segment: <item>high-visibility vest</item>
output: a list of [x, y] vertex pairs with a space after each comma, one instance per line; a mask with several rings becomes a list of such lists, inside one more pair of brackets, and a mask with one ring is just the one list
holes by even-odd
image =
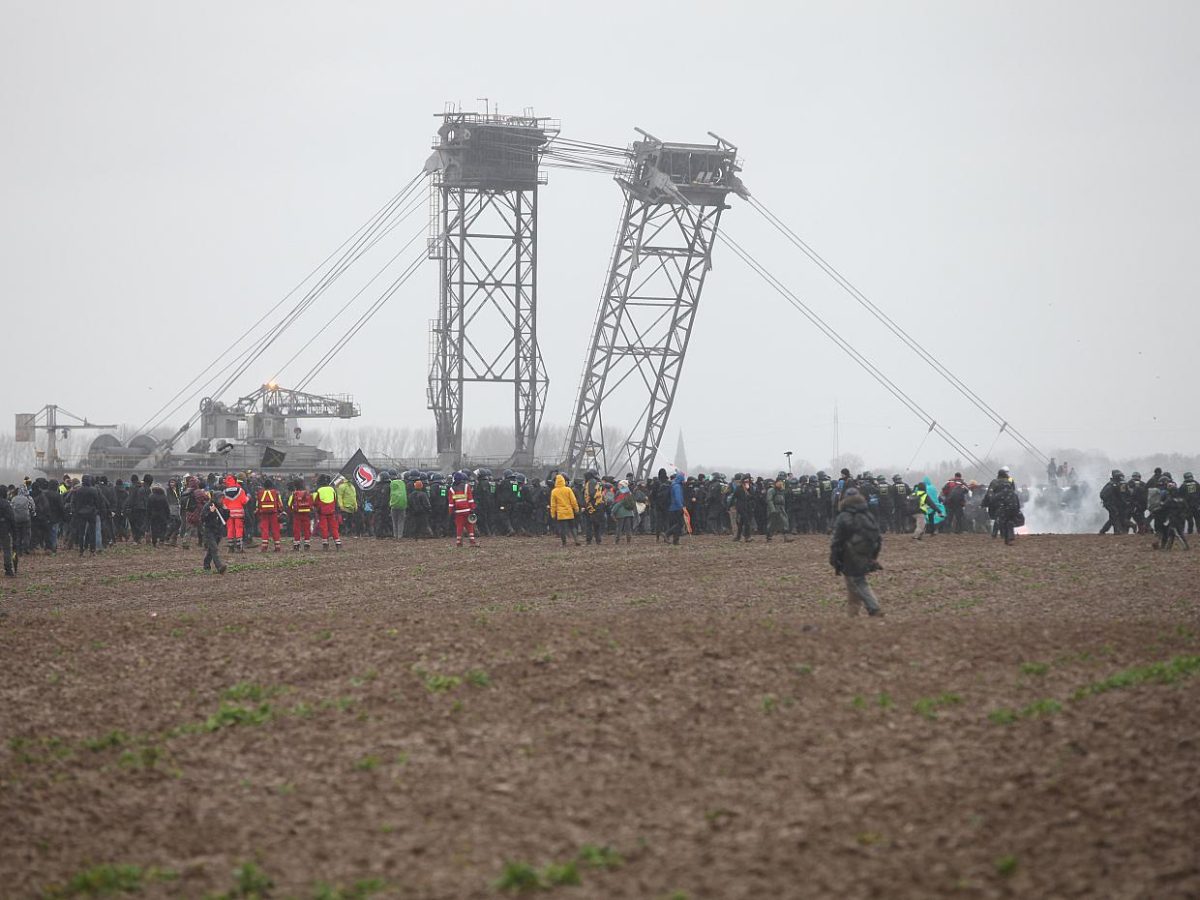
[[272, 514], [277, 512], [280, 508], [282, 504], [278, 492], [273, 489], [261, 489], [257, 499], [258, 510], [263, 513]]
[[474, 507], [473, 495], [469, 485], [460, 491], [453, 489], [450, 495], [451, 506], [455, 515], [466, 515], [473, 511]]

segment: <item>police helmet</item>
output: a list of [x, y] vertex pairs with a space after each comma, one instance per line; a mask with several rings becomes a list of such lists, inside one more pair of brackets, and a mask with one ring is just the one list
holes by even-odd
[[430, 483], [440, 483], [444, 481], [444, 476], [440, 473], [432, 473], [430, 476]]
[[894, 474], [892, 479], [893, 483], [897, 484], [902, 483], [903, 479], [900, 474]]
[[818, 471], [816, 476], [818, 480], [822, 480], [827, 478], [827, 474], [822, 470]]
[[1186, 481], [1190, 480], [1194, 480], [1192, 472], [1185, 472], [1183, 476], [1184, 480]]
[[506, 479], [510, 478], [514, 475], [514, 471], [510, 468], [503, 469], [502, 477]]
[[453, 473], [452, 478], [455, 483], [464, 483], [470, 480], [470, 476], [466, 471], [458, 470]]
[[1141, 479], [1142, 475], [1138, 472], [1136, 471], [1132, 473], [1131, 478], [1134, 479]]
[[1111, 472], [1111, 478], [1115, 480], [1119, 480], [1123, 478], [1123, 474], [1121, 470], [1117, 469], [1113, 469]]
[[516, 473], [512, 476], [517, 484], [523, 485], [527, 483], [527, 477], [522, 473]]
[[475, 470], [475, 476], [483, 478], [491, 478], [493, 474], [491, 468], [482, 467]]

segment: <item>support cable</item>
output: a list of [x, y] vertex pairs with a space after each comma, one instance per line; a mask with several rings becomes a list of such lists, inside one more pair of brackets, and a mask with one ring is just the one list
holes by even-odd
[[164, 411], [174, 403], [191, 387], [213, 369], [281, 306], [306, 284], [340, 252], [366, 230], [399, 198], [409, 192], [424, 173], [420, 173], [409, 182], [362, 225], [348, 237], [298, 283], [252, 324], [242, 334], [160, 407], [137, 429], [135, 433], [147, 433], [147, 428], [153, 423], [158, 423], [149, 429], [158, 428], [165, 419], [174, 414], [174, 410], [164, 416]]
[[806, 304], [768, 271], [746, 250], [726, 233], [720, 233], [717, 238], [730, 247], [738, 257], [851, 358], [928, 427], [931, 432], [935, 432], [958, 454], [975, 465], [982, 467], [982, 461], [964, 444], [960, 441], [901, 389], [876, 366], [864, 357]]
[[1047, 456], [960, 379], [929, 351], [851, 283], [777, 216], [752, 196], [749, 201], [751, 206], [770, 224], [820, 268], [844, 290], [975, 406], [1003, 429], [1007, 426], [1007, 430], [1024, 450], [1043, 464], [1050, 460]]
[[416, 240], [426, 233], [426, 229], [423, 224], [378, 271], [372, 276], [370, 280], [337, 309], [331, 317], [286, 361], [279, 367], [272, 381], [278, 383], [282, 375], [288, 368], [309, 346], [320, 338], [344, 312], [402, 256]]
[[[423, 174], [413, 179], [400, 194], [396, 195], [370, 223], [353, 237], [351, 245], [292, 308], [254, 343], [245, 348], [234, 360], [231, 367], [218, 371], [186, 397], [162, 418], [163, 422], [224, 374], [224, 377], [211, 395], [218, 398], [303, 315], [346, 270], [424, 203], [423, 197], [398, 214], [397, 209], [409, 198]], [[180, 436], [190, 429], [200, 417], [201, 413], [198, 409], [174, 437]]]
[[428, 257], [422, 248], [402, 272], [385, 290], [359, 317], [355, 322], [308, 371], [299, 381], [297, 390], [304, 390], [311, 382], [333, 359], [370, 321], [374, 316], [411, 277]]

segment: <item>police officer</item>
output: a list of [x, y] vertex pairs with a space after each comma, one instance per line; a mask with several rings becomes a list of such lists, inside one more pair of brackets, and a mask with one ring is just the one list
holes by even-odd
[[881, 533], [887, 533], [893, 521], [893, 500], [892, 493], [884, 476], [880, 475], [875, 480], [874, 491], [878, 504], [877, 519]]
[[515, 479], [515, 473], [510, 469], [505, 469], [502, 474], [502, 479], [495, 485], [496, 513], [496, 531], [505, 536], [510, 536], [514, 533], [513, 520], [517, 500], [519, 493], [519, 487]]
[[894, 474], [890, 491], [892, 503], [894, 528], [897, 533], [909, 533], [915, 530], [915, 525], [910, 507], [911, 488], [904, 480], [900, 474]]
[[1193, 476], [1192, 472], [1184, 472], [1183, 480], [1179, 487], [1179, 492], [1185, 502], [1184, 517], [1187, 534], [1195, 533], [1198, 520], [1200, 520], [1200, 485]]
[[1123, 472], [1115, 468], [1111, 473], [1110, 480], [1102, 489], [1100, 493], [1100, 499], [1108, 515], [1108, 519], [1099, 531], [1101, 535], [1107, 534], [1110, 528], [1117, 534], [1127, 534], [1129, 530], [1129, 522], [1127, 502], [1128, 490], [1124, 482]]
[[833, 509], [833, 498], [835, 487], [832, 481], [824, 471], [819, 471], [816, 476], [818, 501], [817, 506], [817, 526], [820, 532], [829, 533]]
[[1148, 487], [1142, 480], [1140, 473], [1135, 471], [1131, 476], [1128, 486], [1129, 511], [1136, 533], [1143, 535], [1146, 531], [1146, 516], [1148, 501]]

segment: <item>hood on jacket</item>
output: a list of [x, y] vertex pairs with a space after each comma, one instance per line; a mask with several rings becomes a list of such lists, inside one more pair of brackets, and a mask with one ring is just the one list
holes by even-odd
[[682, 472], [677, 472], [672, 480], [674, 484], [683, 485], [686, 479]]
[[865, 511], [868, 507], [867, 501], [860, 492], [852, 488], [846, 492], [839, 504], [840, 509], [852, 512]]
[[564, 475], [560, 474], [555, 477], [555, 488], [561, 488], [566, 486], [566, 479]]

